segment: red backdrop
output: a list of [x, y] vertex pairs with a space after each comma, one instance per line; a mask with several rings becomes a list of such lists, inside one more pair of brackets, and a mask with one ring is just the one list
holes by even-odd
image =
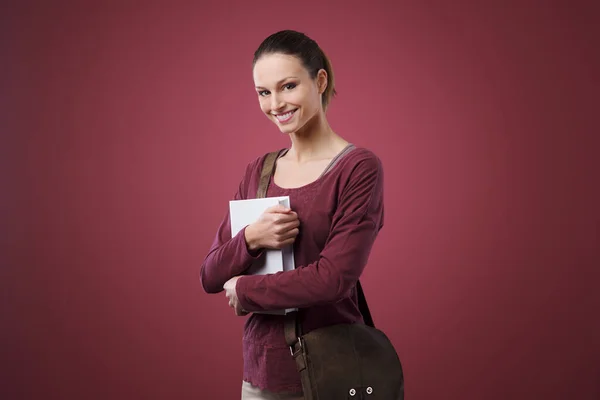
[[332, 58], [339, 93], [328, 113], [333, 128], [351, 142], [370, 148], [382, 158], [385, 170], [386, 226], [379, 237], [363, 279], [376, 324], [387, 333], [399, 351], [405, 370], [407, 399], [598, 399], [600, 395], [598, 298], [599, 224], [597, 90], [598, 52], [591, 39], [599, 33], [591, 7], [525, 1], [485, 5], [475, 2], [347, 2], [326, 6], [322, 1], [280, 2], [149, 3], [145, 5], [76, 5], [56, 1], [4, 6], [0, 13], [2, 53], [2, 244], [1, 399], [236, 399], [240, 395], [242, 318], [234, 317], [223, 295], [204, 295], [198, 280], [199, 267], [248, 160], [290, 143], [261, 113], [253, 89], [250, 60], [261, 39], [278, 29], [298, 29], [314, 37]]

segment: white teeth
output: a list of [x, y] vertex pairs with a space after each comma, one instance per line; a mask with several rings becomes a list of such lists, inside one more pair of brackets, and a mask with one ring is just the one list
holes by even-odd
[[288, 119], [293, 113], [293, 111], [291, 111], [289, 112], [284, 114], [276, 115], [276, 118], [281, 121]]

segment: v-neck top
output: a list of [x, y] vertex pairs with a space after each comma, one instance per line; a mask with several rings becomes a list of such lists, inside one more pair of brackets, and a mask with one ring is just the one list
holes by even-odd
[[[245, 228], [232, 238], [228, 211], [224, 216], [211, 247], [200, 269], [200, 281], [207, 293], [221, 293], [225, 282], [234, 276], [243, 275], [236, 283], [236, 292], [243, 309], [251, 313], [246, 321], [242, 340], [243, 356], [243, 379], [258, 387], [276, 392], [301, 392], [301, 382], [295, 363], [285, 342], [283, 316], [259, 313], [263, 311], [298, 308], [300, 322], [304, 332], [336, 323], [362, 323], [355, 286], [367, 263], [372, 246], [384, 222], [383, 191], [383, 169], [380, 159], [368, 149], [349, 145], [330, 164], [319, 178], [308, 184], [295, 188], [281, 188], [274, 184], [272, 174], [266, 197], [289, 196], [291, 208], [297, 213], [300, 221], [300, 231], [293, 245], [296, 270], [267, 275], [244, 275], [244, 273], [261, 254], [249, 252], [245, 239]], [[255, 199], [265, 154], [250, 163], [233, 199]]]
[[[337, 164], [339, 160], [356, 147], [354, 144], [350, 143], [339, 152], [335, 155], [329, 163], [316, 180], [307, 184], [298, 187], [290, 188], [285, 188], [281, 187], [275, 183], [274, 178], [274, 173], [277, 167], [277, 161], [276, 162], [270, 180], [269, 184], [277, 187], [282, 190], [301, 190], [305, 187], [310, 185], [318, 181], [325, 175]], [[280, 150], [276, 160], [278, 160], [287, 154], [290, 148]]]

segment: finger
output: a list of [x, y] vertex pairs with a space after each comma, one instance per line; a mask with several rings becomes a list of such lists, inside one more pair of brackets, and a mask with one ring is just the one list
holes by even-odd
[[239, 302], [236, 301], [233, 308], [234, 308], [234, 311], [237, 316], [240, 316], [242, 311], [242, 308]]
[[248, 314], [247, 312], [241, 309], [237, 309], [236, 307], [236, 315], [239, 316], [244, 316]]
[[298, 220], [298, 216], [296, 212], [294, 211], [290, 211], [289, 213], [283, 214], [283, 217], [288, 221], [296, 221]]
[[276, 226], [275, 233], [280, 234], [282, 234], [292, 230], [299, 227], [301, 225], [300, 224], [299, 220], [295, 220], [291, 221], [283, 222], [277, 224]]
[[290, 212], [292, 210], [288, 207], [286, 207], [280, 204], [276, 204], [278, 205], [272, 206], [270, 207], [265, 210], [265, 212], [270, 213], [285, 214]]
[[295, 238], [299, 233], [299, 229], [295, 228], [290, 230], [279, 235], [279, 240], [282, 241], [287, 241], [287, 240]]
[[299, 218], [297, 213], [295, 211], [291, 211], [287, 213], [283, 213], [271, 214], [275, 223], [288, 223], [292, 222], [297, 221], [299, 222]]
[[295, 219], [288, 214], [271, 214], [271, 222], [276, 225], [278, 226], [287, 224], [293, 221]]
[[295, 220], [288, 223], [284, 226], [284, 231], [289, 231], [300, 227], [300, 222], [299, 220]]

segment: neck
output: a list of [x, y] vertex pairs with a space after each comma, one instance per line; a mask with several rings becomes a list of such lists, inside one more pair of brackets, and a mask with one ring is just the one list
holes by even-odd
[[290, 134], [292, 145], [286, 156], [299, 163], [320, 159], [331, 158], [335, 156], [339, 151], [349, 143], [335, 133], [328, 123], [322, 110], [300, 130]]

